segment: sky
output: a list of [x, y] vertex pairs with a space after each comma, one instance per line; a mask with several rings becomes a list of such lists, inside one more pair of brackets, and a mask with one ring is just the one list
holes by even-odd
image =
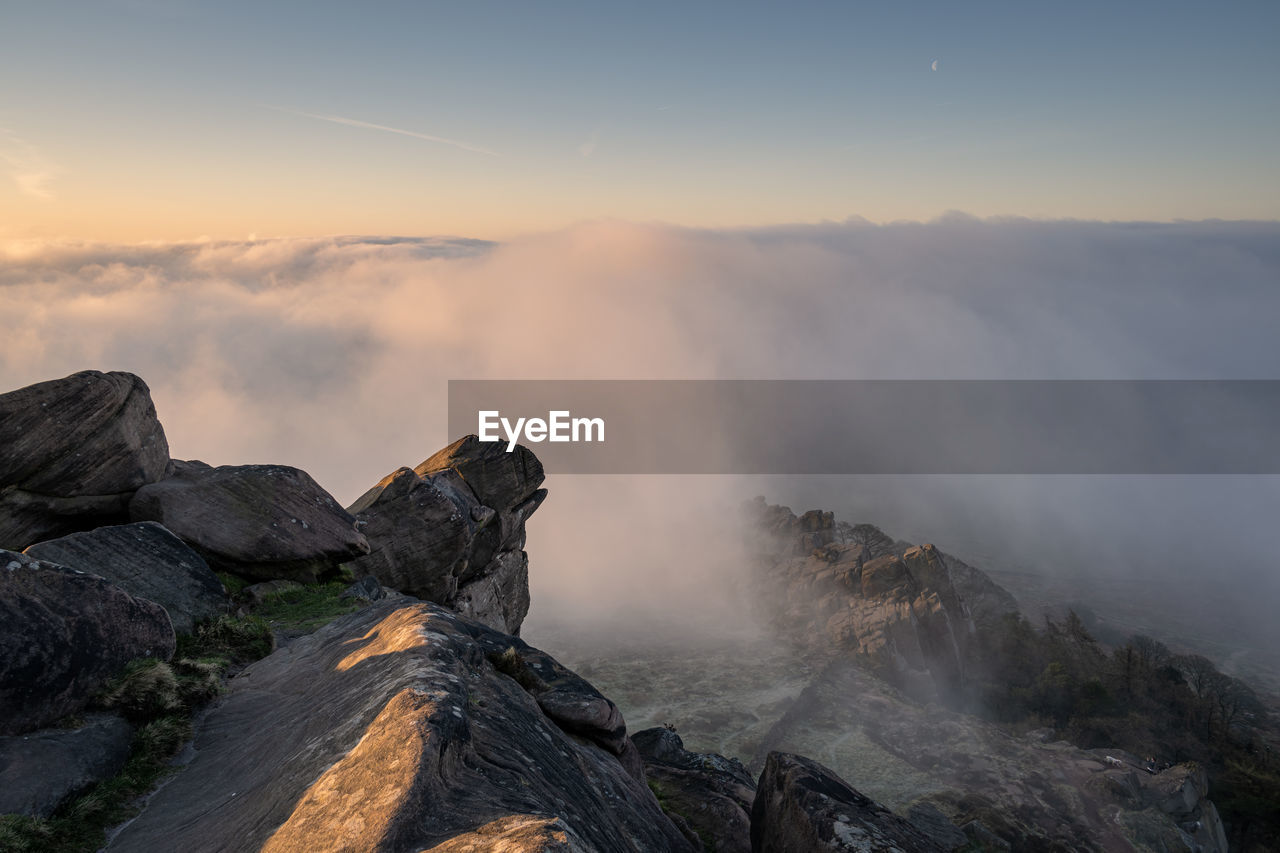
[[1280, 5], [1259, 3], [664, 3], [378, 3], [121, 0], [27, 2], [0, 1], [0, 238], [141, 241], [354, 234], [449, 235], [500, 240], [599, 219], [726, 227], [864, 219], [927, 221], [954, 209], [973, 215], [1116, 220], [1277, 219], [1280, 215]]

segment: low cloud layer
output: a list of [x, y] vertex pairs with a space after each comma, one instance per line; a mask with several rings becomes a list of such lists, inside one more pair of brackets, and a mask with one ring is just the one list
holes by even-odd
[[[601, 222], [499, 245], [456, 239], [345, 238], [130, 246], [19, 242], [0, 247], [0, 296], [7, 335], [0, 361], [0, 383], [6, 390], [87, 368], [133, 370], [149, 382], [175, 455], [217, 464], [274, 461], [302, 466], [345, 502], [397, 465], [415, 465], [445, 442], [445, 381], [455, 378], [1274, 378], [1280, 350], [1273, 328], [1280, 306], [1280, 225], [1273, 223], [1133, 223], [984, 221], [954, 215], [928, 224], [873, 225], [863, 222], [741, 231], [711, 231]], [[1046, 571], [1089, 564], [1136, 571], [1143, 560], [1162, 566], [1170, 584], [1210, 583], [1254, 588], [1251, 600], [1280, 601], [1267, 523], [1280, 503], [1273, 478], [1007, 479], [989, 483], [955, 478], [739, 483], [716, 478], [690, 483], [651, 479], [614, 484], [583, 478], [550, 483], [553, 494], [530, 527], [536, 623], [540, 615], [616, 605], [670, 607], [673, 601], [724, 601], [725, 573], [692, 571], [733, 561], [733, 546], [702, 512], [764, 489], [772, 501], [817, 501], [914, 537], [998, 545], [1001, 552], [1039, 553]]]

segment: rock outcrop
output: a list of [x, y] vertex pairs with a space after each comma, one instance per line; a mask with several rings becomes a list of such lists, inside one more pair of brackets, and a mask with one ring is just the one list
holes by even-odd
[[375, 603], [298, 640], [242, 671], [197, 728], [192, 761], [150, 799], [143, 812], [116, 836], [109, 851], [261, 849], [267, 851], [386, 850], [482, 850], [693, 851], [644, 783], [640, 761], [617, 708], [585, 681], [524, 642], [438, 606], [401, 597]]
[[26, 555], [0, 550], [0, 734], [14, 734], [38, 728], [87, 707], [95, 690], [130, 661], [143, 657], [171, 658], [175, 648], [175, 634], [167, 612], [160, 605], [133, 596], [101, 577], [34, 559]]
[[749, 506], [749, 518], [758, 533], [752, 549], [760, 556], [758, 576], [762, 601], [768, 602], [769, 616], [789, 634], [826, 655], [855, 654], [918, 699], [931, 700], [956, 694], [963, 686], [973, 636], [979, 627], [962, 589], [980, 599], [984, 623], [1015, 601], [977, 569], [961, 564], [961, 585], [953, 581], [949, 559], [932, 545], [905, 546], [879, 534], [891, 549], [901, 551], [872, 558], [866, 545], [835, 543], [835, 526], [830, 513], [811, 511], [797, 517], [788, 508], [769, 505], [758, 499]]
[[646, 778], [666, 812], [683, 820], [698, 848], [716, 853], [751, 853], [750, 814], [756, 792], [756, 780], [741, 762], [712, 753], [697, 753], [684, 750], [682, 738], [673, 730], [658, 726], [638, 732], [632, 738], [643, 759]]
[[163, 476], [169, 459], [167, 442], [145, 382], [130, 373], [85, 371], [57, 380], [42, 382], [0, 396], [0, 546], [17, 551], [43, 539], [127, 519], [126, 505], [134, 490]]
[[47, 729], [22, 735], [0, 737], [0, 813], [48, 817], [66, 800], [97, 782], [115, 775], [129, 758], [133, 732], [129, 723], [119, 716], [107, 714], [91, 714], [75, 729]]
[[945, 853], [946, 849], [912, 825], [858, 792], [833, 773], [818, 763], [796, 755], [774, 752], [768, 755], [752, 809], [751, 838], [754, 853], [790, 853], [800, 851], [819, 853], [911, 851], [915, 853]]
[[414, 469], [401, 468], [386, 477], [348, 508], [372, 547], [369, 555], [350, 563], [357, 575], [372, 575], [383, 585], [453, 608], [499, 630], [516, 635], [529, 607], [525, 523], [545, 497], [542, 467], [532, 452], [522, 446], [508, 454], [505, 442], [482, 442], [468, 435], [426, 460]]
[[256, 465], [211, 467], [203, 463], [173, 461], [167, 478], [140, 488], [129, 503], [129, 514], [134, 521], [157, 521], [201, 554], [214, 569], [229, 571], [244, 577], [261, 580], [286, 579], [310, 582], [336, 570], [340, 563], [369, 553], [369, 544], [354, 526], [354, 519], [304, 471], [283, 465]]
[[215, 616], [226, 608], [227, 600], [222, 584], [200, 556], [160, 524], [153, 522], [103, 527], [35, 544], [23, 552], [31, 557], [104, 577], [134, 596], [156, 602], [165, 608], [177, 633], [190, 633], [198, 622]]

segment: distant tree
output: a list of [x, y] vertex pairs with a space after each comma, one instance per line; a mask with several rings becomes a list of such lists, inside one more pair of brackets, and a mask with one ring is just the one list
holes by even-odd
[[876, 526], [868, 523], [861, 523], [849, 527], [847, 541], [853, 544], [864, 546], [872, 559], [894, 554], [894, 541]]
[[1210, 694], [1222, 723], [1224, 737], [1229, 738], [1232, 725], [1242, 718], [1256, 715], [1265, 712], [1265, 706], [1255, 692], [1246, 684], [1240, 680], [1222, 673], [1218, 673], [1210, 682]]
[[841, 521], [836, 523], [835, 530], [836, 540], [841, 544], [849, 544], [853, 542], [853, 526], [847, 522]]
[[1213, 724], [1219, 710], [1217, 694], [1221, 687], [1220, 682], [1223, 677], [1211, 661], [1200, 654], [1179, 655], [1170, 661], [1182, 674], [1195, 697], [1205, 728], [1205, 742], [1212, 741]]
[[1128, 645], [1133, 649], [1136, 666], [1144, 673], [1151, 673], [1164, 666], [1171, 659], [1172, 655], [1168, 647], [1153, 638], [1143, 635], [1135, 635], [1130, 638]]
[[1068, 609], [1063, 628], [1065, 635], [1079, 650], [1097, 651], [1098, 647], [1096, 639], [1089, 632], [1083, 621], [1074, 608]]
[[1213, 663], [1201, 655], [1195, 654], [1179, 655], [1173, 662], [1182, 674], [1187, 684], [1198, 699], [1205, 699], [1209, 694], [1213, 680], [1219, 673]]

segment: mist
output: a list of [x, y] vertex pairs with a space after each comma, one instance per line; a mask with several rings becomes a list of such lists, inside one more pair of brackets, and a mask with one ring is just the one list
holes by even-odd
[[[391, 469], [416, 464], [447, 442], [446, 381], [461, 378], [1203, 379], [1275, 378], [1280, 358], [1280, 224], [1247, 222], [1123, 223], [975, 219], [957, 214], [927, 223], [871, 224], [863, 221], [729, 231], [603, 221], [499, 244], [457, 238], [346, 238], [124, 245], [25, 242], [0, 247], [0, 297], [7, 337], [0, 360], [4, 391], [89, 368], [134, 371], [149, 383], [174, 456], [221, 464], [275, 462], [300, 466], [347, 504]], [[1072, 577], [1122, 576], [1149, 581], [1209, 621], [1235, 620], [1248, 643], [1280, 645], [1280, 587], [1270, 530], [1280, 499], [1275, 477], [943, 477], [783, 478], [573, 477], [550, 474], [550, 497], [528, 527], [533, 603], [526, 634], [562, 625], [742, 627], [736, 506], [756, 493], [797, 509], [832, 508], [843, 520], [875, 522], [899, 538], [933, 542], [973, 563]]]

